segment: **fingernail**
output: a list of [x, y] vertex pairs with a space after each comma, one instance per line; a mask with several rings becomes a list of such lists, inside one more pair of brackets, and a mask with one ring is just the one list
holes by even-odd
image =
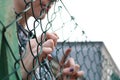
[[52, 54], [48, 54], [48, 60], [52, 60], [53, 59], [51, 55]]
[[75, 70], [72, 68], [71, 67], [69, 71], [72, 72]]

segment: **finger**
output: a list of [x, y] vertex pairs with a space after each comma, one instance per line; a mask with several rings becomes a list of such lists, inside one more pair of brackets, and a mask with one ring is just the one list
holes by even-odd
[[79, 71], [80, 67], [78, 64], [75, 64], [75, 72]]
[[72, 67], [67, 67], [69, 68], [64, 68], [63, 71], [63, 75], [72, 75], [74, 70], [74, 68]]
[[65, 53], [60, 62], [60, 65], [63, 65], [65, 62], [67, 58], [71, 51], [71, 48], [68, 48], [65, 52]]
[[52, 60], [53, 59], [51, 54], [46, 55], [48, 56], [48, 60]]
[[40, 53], [39, 60], [41, 61], [46, 58], [48, 54], [52, 53], [52, 49], [48, 47], [43, 47], [42, 50], [41, 55]]
[[75, 65], [74, 59], [73, 58], [69, 58], [65, 65], [65, 67], [74, 67]]
[[70, 63], [70, 67], [68, 67], [64, 69], [64, 73], [68, 75], [76, 75], [76, 74], [79, 70], [80, 66], [78, 64], [74, 64], [73, 58], [71, 58], [69, 65]]
[[73, 74], [74, 76], [78, 74], [77, 73], [79, 70], [80, 66], [77, 64], [73, 65], [75, 66], [74, 69], [72, 76]]
[[57, 44], [57, 40], [60, 38], [56, 35], [58, 34], [52, 33], [48, 33], [48, 32], [43, 34], [37, 38], [38, 42], [40, 42], [44, 40], [44, 41], [50, 39], [52, 39], [54, 42], [54, 46], [58, 45]]
[[63, 75], [67, 77], [67, 75], [70, 79], [71, 80], [77, 80], [75, 79], [79, 78], [83, 77], [84, 73], [83, 71], [79, 71], [74, 73], [73, 72], [68, 70], [64, 70], [63, 73]]
[[42, 50], [42, 54], [41, 55], [53, 53], [51, 52], [53, 51], [52, 48], [48, 47], [43, 47]]
[[59, 37], [56, 33], [52, 33], [58, 38], [59, 40]]
[[49, 32], [46, 33], [47, 39], [59, 39], [58, 35], [55, 33], [47, 33]]
[[[41, 53], [52, 53], [51, 52], [51, 48], [53, 52], [54, 44], [52, 39], [47, 40], [46, 42], [44, 42], [42, 47], [44, 48], [40, 48], [40, 45], [39, 48], [37, 44], [36, 46], [32, 48], [32, 52], [35, 53], [37, 53], [41, 51]], [[37, 50], [38, 50], [38, 51], [37, 52]], [[50, 51], [50, 52], [49, 52], [49, 51]]]
[[53, 39], [54, 43], [54, 46], [58, 45], [57, 44], [57, 40], [60, 38], [56, 35], [58, 34], [52, 33], [46, 33], [46, 38], [49, 39]]
[[82, 77], [84, 75], [84, 71], [78, 71], [76, 77]]
[[49, 39], [43, 43], [43, 47], [49, 47], [53, 49], [54, 49], [54, 43], [52, 39]]
[[[40, 49], [39, 47], [38, 51], [38, 53], [36, 48], [33, 49], [33, 51], [34, 56], [37, 56], [37, 54], [44, 55], [50, 54], [52, 51], [52, 49], [48, 47], [44, 47]], [[40, 52], [40, 50], [41, 50], [41, 51]]]

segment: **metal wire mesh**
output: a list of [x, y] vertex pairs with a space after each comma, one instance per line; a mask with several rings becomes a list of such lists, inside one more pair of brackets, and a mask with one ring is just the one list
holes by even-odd
[[[16, 19], [8, 25], [6, 27], [1, 20], [0, 22], [0, 26], [1, 24], [3, 28], [0, 32], [3, 34], [4, 37], [4, 34], [8, 28], [12, 26], [12, 24], [16, 22], [17, 29], [16, 34], [18, 35], [19, 53], [15, 53], [11, 50], [11, 46], [9, 45], [7, 39], [6, 41], [6, 38], [1, 39], [7, 44], [7, 46], [10, 50], [12, 56], [15, 61], [14, 64], [14, 69], [12, 73], [10, 74], [5, 75], [2, 79], [3, 80], [8, 80], [8, 78], [14, 74], [16, 74], [17, 78], [16, 76], [15, 80], [19, 80], [20, 79], [17, 72], [20, 67], [20, 61], [22, 65], [27, 74], [27, 80], [29, 79], [29, 76], [31, 76], [31, 80], [57, 80], [57, 75], [55, 74], [57, 69], [58, 66], [59, 68], [59, 61], [61, 60], [61, 56], [64, 56], [65, 50], [68, 48], [72, 48], [72, 52], [71, 53], [68, 57], [69, 58], [71, 57], [75, 59], [75, 62], [81, 66], [80, 69], [81, 71], [82, 69], [85, 73], [83, 77], [82, 78], [78, 78], [78, 80], [115, 80], [120, 79], [120, 78], [115, 79], [116, 77], [115, 78], [111, 77], [113, 73], [119, 75], [119, 71], [115, 68], [117, 68], [114, 63], [112, 59], [105, 48], [105, 50], [102, 50], [104, 46], [103, 43], [97, 43], [89, 42], [87, 39], [87, 35], [86, 35], [84, 30], [81, 29], [81, 28], [75, 20], [75, 18], [71, 15], [69, 11], [65, 5], [61, 0], [55, 1], [50, 1], [47, 6], [48, 6], [53, 3], [53, 7], [50, 13], [47, 13], [46, 16], [45, 21], [41, 20], [41, 18], [36, 18], [34, 14], [35, 14], [33, 7], [34, 0], [32, 0], [28, 1], [24, 0], [25, 5], [26, 5], [24, 10], [22, 12], [18, 13], [14, 12], [16, 13]], [[44, 59], [41, 63], [39, 60], [39, 57], [42, 52], [42, 48], [43, 44], [46, 40], [46, 33], [48, 32], [53, 32], [58, 33], [60, 37], [60, 41], [52, 54], [52, 55], [54, 59], [55, 60], [49, 61], [48, 58]], [[32, 69], [30, 71], [26, 69], [23, 59], [27, 56], [26, 51], [26, 45], [28, 41], [30, 49], [30, 50], [33, 57], [32, 62], [33, 62]], [[32, 9], [32, 14], [34, 18], [32, 26], [34, 26], [31, 28], [29, 27], [29, 23], [27, 20], [26, 15], [27, 17], [26, 12], [30, 10], [28, 9]], [[32, 39], [35, 39], [37, 44], [37, 54], [35, 57], [34, 53], [31, 48], [32, 48], [32, 43], [30, 43], [31, 38]], [[24, 14], [25, 18], [26, 24], [26, 28], [25, 30], [21, 24], [19, 24], [19, 22], [20, 18], [21, 19]], [[44, 36], [44, 38], [41, 37], [41, 41], [38, 41], [37, 36], [38, 35]], [[18, 54], [20, 55], [20, 58], [18, 59], [15, 58], [17, 57], [13, 55]], [[41, 15], [44, 11], [44, 9], [42, 9], [40, 13], [41, 13], [39, 17], [41, 17]], [[40, 52], [38, 52], [38, 49], [40, 45]], [[77, 33], [79, 35], [73, 35]], [[61, 71], [57, 72], [59, 73], [63, 72]], [[3, 72], [0, 72], [0, 76], [2, 73]]]

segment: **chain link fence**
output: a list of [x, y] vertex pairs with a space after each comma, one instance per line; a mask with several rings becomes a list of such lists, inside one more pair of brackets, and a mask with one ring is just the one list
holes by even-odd
[[[31, 80], [57, 80], [57, 77], [56, 72], [60, 74], [61, 74], [62, 70], [62, 69], [58, 72], [57, 72], [59, 65], [59, 63], [66, 50], [67, 48], [71, 48], [72, 50], [70, 54], [67, 58], [71, 58], [70, 57], [74, 58], [75, 62], [80, 65], [80, 70], [82, 70], [86, 73], [80, 78], [77, 79], [79, 80], [120, 80], [120, 73], [109, 53], [105, 47], [104, 43], [100, 42], [92, 42], [88, 41], [87, 36], [85, 32], [78, 24], [75, 20], [75, 19], [70, 13], [66, 6], [61, 0], [55, 1], [51, 0], [48, 4], [48, 5], [52, 3], [53, 7], [50, 11], [50, 12], [46, 14], [46, 18], [43, 20], [39, 19], [41, 18], [37, 18], [33, 15], [35, 14], [33, 6], [34, 0], [23, 0], [25, 5], [25, 6], [24, 10], [18, 13], [15, 12], [13, 7], [11, 7], [13, 4], [13, 0], [6, 1], [2, 0], [1, 2], [0, 0], [0, 11], [0, 41], [0, 80], [20, 80], [22, 79], [21, 68], [21, 64], [27, 74], [27, 80], [29, 80], [29, 76]], [[43, 47], [42, 49], [43, 44], [46, 40], [46, 36], [47, 32], [54, 32], [58, 34], [60, 40], [59, 41], [55, 49], [52, 53], [52, 55], [54, 59], [51, 61], [48, 60], [48, 57], [41, 62], [39, 61], [39, 57], [42, 52]], [[30, 50], [33, 57], [32, 62], [33, 62], [32, 69], [33, 70], [28, 71], [26, 67], [23, 59], [27, 56], [26, 51], [27, 53], [26, 47], [27, 41], [29, 44]], [[40, 45], [40, 52], [37, 51], [37, 55], [35, 57], [34, 53], [31, 48], [32, 48], [32, 43], [30, 43], [30, 39], [35, 39], [37, 44], [37, 50]], [[30, 20], [30, 23], [27, 19], [26, 14], [31, 8], [33, 16]], [[24, 15], [26, 24], [25, 30], [19, 23], [19, 22]], [[37, 39], [37, 35], [43, 36], [45, 37], [41, 39], [40, 43]], [[40, 13], [44, 12], [43, 8]], [[41, 2], [41, 0], [38, 1]], [[77, 34], [79, 35], [74, 35]]]

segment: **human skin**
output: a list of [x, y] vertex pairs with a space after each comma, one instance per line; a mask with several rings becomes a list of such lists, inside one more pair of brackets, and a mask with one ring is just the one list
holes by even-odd
[[[50, 3], [50, 0], [41, 0], [41, 3], [40, 0], [35, 0], [34, 2], [32, 2], [32, 6], [31, 7], [33, 7], [33, 9], [34, 11], [32, 11], [32, 8], [31, 8], [26, 12], [26, 17], [24, 15], [22, 15], [23, 18], [19, 21], [19, 23], [24, 26], [25, 25], [25, 18], [28, 19], [29, 17], [34, 16], [34, 18], [40, 18], [40, 19], [44, 19], [46, 14], [49, 10], [51, 7], [52, 6], [53, 2]], [[25, 6], [26, 4], [25, 4], [24, 0], [14, 0], [14, 8], [17, 13], [19, 13], [25, 9]], [[26, 0], [26, 2], [29, 2], [30, 0]], [[42, 10], [45, 10], [45, 12], [43, 13], [43, 11]], [[33, 15], [33, 12], [34, 12], [34, 15]], [[48, 4], [50, 5], [48, 6]], [[42, 16], [40, 14], [42, 14]], [[50, 3], [50, 4], [49, 3]], [[41, 4], [41, 5], [40, 5]]]
[[[69, 75], [71, 80], [76, 80], [76, 78], [81, 76], [83, 75], [83, 71], [79, 71], [80, 66], [77, 63], [76, 65], [73, 58], [69, 58], [66, 62], [66, 58], [64, 57], [63, 57], [59, 64], [60, 64], [60, 69], [62, 64], [63, 65], [64, 65], [63, 73], [62, 76], [64, 77], [58, 79], [61, 80], [65, 80], [68, 78], [65, 76]], [[46, 38], [47, 38], [45, 42], [43, 44], [42, 52], [39, 57], [39, 61], [42, 62], [42, 60], [46, 58], [47, 56], [49, 60], [53, 58], [52, 57], [51, 54], [55, 47], [56, 47], [57, 43], [57, 41], [59, 38], [56, 33], [46, 33]], [[44, 18], [46, 14], [49, 10], [51, 8], [52, 4], [47, 7], [46, 6], [48, 3], [49, 5], [50, 0], [41, 0], [41, 6], [40, 4], [40, 0], [35, 0], [33, 3], [34, 17], [37, 18], [44, 19]], [[23, 60], [23, 64], [24, 63], [27, 70], [28, 71], [32, 70], [32, 66], [34, 65], [32, 65], [34, 57], [32, 55], [30, 50], [29, 43], [27, 43], [26, 48], [26, 54], [27, 54]], [[17, 13], [19, 13], [25, 9], [25, 5], [24, 0], [14, 0], [14, 8]], [[37, 47], [38, 43], [37, 45], [36, 39], [32, 39], [31, 38], [30, 43], [31, 43], [32, 51], [35, 57], [38, 54], [36, 53], [40, 51], [40, 47], [42, 46]], [[27, 72], [24, 69], [22, 65], [21, 64], [21, 68], [22, 76], [23, 80], [26, 80], [27, 76]], [[33, 16], [32, 9], [30, 9], [26, 12], [26, 19], [29, 19], [29, 17]], [[25, 26], [25, 16], [23, 15], [22, 14], [22, 18], [19, 22], [19, 24], [22, 24], [20, 25]], [[71, 51], [71, 49], [67, 49], [65, 53], [66, 56], [68, 56]], [[41, 17], [40, 13], [41, 15], [41, 10], [44, 8], [46, 13], [43, 13]], [[37, 39], [40, 42], [41, 41], [41, 37], [43, 37], [43, 36], [39, 36]], [[31, 0], [25, 0], [28, 2]], [[30, 80], [30, 77], [29, 78]]]

